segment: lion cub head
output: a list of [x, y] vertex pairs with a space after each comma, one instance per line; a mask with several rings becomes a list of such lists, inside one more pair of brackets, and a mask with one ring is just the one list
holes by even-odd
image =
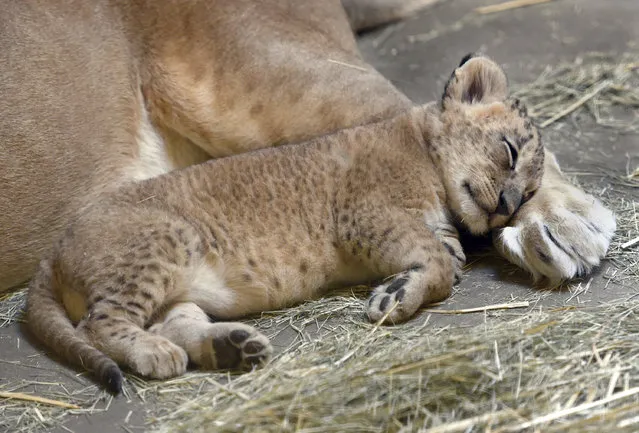
[[491, 229], [504, 226], [522, 204], [532, 197], [540, 185], [543, 171], [544, 151], [538, 132], [527, 115], [526, 109], [519, 100], [508, 97], [508, 86], [507, 79], [502, 69], [492, 61], [484, 57], [473, 57], [469, 55], [463, 59], [459, 67], [454, 71], [445, 88], [440, 107], [440, 134], [433, 144], [434, 152], [448, 196], [448, 207], [461, 225], [475, 235], [485, 234]]

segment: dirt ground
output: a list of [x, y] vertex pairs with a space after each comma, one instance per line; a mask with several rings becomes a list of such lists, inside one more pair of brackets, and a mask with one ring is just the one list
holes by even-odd
[[[573, 60], [579, 55], [595, 51], [609, 53], [637, 52], [639, 39], [639, 3], [635, 0], [559, 0], [535, 6], [482, 16], [469, 15], [476, 6], [497, 3], [501, 1], [447, 0], [409, 20], [363, 35], [359, 42], [365, 57], [416, 102], [429, 101], [439, 97], [443, 85], [451, 70], [466, 53], [477, 51], [486, 53], [504, 66], [513, 85], [522, 84], [535, 79], [547, 66]], [[639, 294], [639, 285], [614, 283], [607, 278], [614, 270], [613, 263], [605, 262], [594, 274], [582, 280], [582, 287], [588, 284], [588, 290], [578, 296], [571, 290], [548, 292], [532, 288], [530, 279], [498, 258], [477, 254], [471, 257], [472, 266], [444, 308], [465, 308], [512, 301], [530, 300], [532, 309], [545, 306], [587, 305], [626, 299]], [[636, 166], [639, 156], [639, 134], [600, 127], [584, 118], [576, 122], [569, 117], [543, 131], [546, 146], [555, 151], [563, 168], [573, 173], [581, 184], [594, 191], [605, 181], [603, 176], [579, 174], [601, 172], [601, 168], [621, 174], [625, 173], [630, 158]], [[59, 388], [62, 396], [66, 388], [94, 393], [88, 380], [44, 355], [29, 342], [17, 322], [0, 328], [0, 390], [8, 390], [7, 384], [23, 383], [23, 387], [10, 389], [16, 391], [38, 394], [42, 389]], [[97, 407], [109, 409], [92, 413], [64, 417], [64, 427], [48, 428], [43, 425], [41, 431], [105, 432], [144, 431], [147, 417], [153, 413], [153, 398], [144, 403], [139, 396], [102, 401]], [[431, 315], [429, 327], [474, 325], [484, 320], [482, 313], [458, 316]], [[287, 347], [295, 336], [295, 332], [282, 332], [274, 345], [281, 350]], [[621, 191], [630, 200], [639, 201], [637, 188]], [[0, 399], [0, 417], [11, 403]], [[16, 431], [7, 425], [5, 431]], [[482, 247], [472, 246], [478, 252]]]

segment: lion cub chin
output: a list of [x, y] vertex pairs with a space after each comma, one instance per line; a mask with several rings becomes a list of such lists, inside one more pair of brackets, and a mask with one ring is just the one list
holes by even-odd
[[280, 147], [213, 161], [127, 186], [80, 213], [49, 259], [43, 261], [30, 287], [28, 302], [28, 325], [44, 343], [70, 361], [91, 370], [108, 389], [119, 393], [123, 379], [120, 366], [151, 378], [168, 378], [185, 373], [188, 361], [207, 369], [249, 369], [266, 361], [273, 351], [267, 338], [251, 326], [222, 320], [293, 304], [319, 295], [328, 287], [369, 281], [393, 275], [374, 289], [368, 302], [369, 320], [396, 323], [409, 319], [422, 305], [446, 299], [466, 260], [458, 239], [456, 224], [478, 234], [503, 226], [525, 200], [539, 188], [543, 164], [543, 148], [522, 104], [507, 97], [506, 77], [500, 67], [486, 58], [467, 56], [450, 78], [440, 104], [418, 107], [396, 118], [339, 132], [303, 144]]

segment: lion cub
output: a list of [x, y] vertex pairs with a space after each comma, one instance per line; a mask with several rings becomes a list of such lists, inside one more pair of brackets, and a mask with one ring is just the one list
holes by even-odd
[[479, 235], [504, 225], [523, 202], [535, 192], [541, 181], [544, 152], [537, 132], [519, 101], [507, 99], [507, 80], [502, 70], [489, 59], [468, 56], [451, 76], [440, 104], [419, 107], [395, 118], [342, 131], [299, 145], [292, 145], [216, 160], [127, 186], [81, 212], [49, 259], [42, 262], [29, 291], [28, 322], [35, 335], [65, 358], [94, 372], [112, 392], [120, 391], [123, 378], [118, 364], [152, 378], [167, 378], [185, 373], [188, 361], [207, 369], [247, 368], [265, 361], [273, 351], [266, 337], [250, 326], [224, 320], [300, 302], [317, 296], [333, 286], [365, 282], [393, 275], [392, 279], [375, 288], [368, 302], [368, 315], [374, 321], [400, 322], [409, 319], [421, 305], [446, 299], [465, 261], [455, 224]]

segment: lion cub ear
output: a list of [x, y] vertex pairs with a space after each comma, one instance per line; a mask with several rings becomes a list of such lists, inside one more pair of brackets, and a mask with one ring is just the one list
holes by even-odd
[[508, 82], [505, 74], [501, 67], [491, 60], [485, 57], [479, 57], [469, 54], [463, 58], [458, 68], [454, 71], [446, 85], [442, 99], [442, 107], [445, 109], [449, 103], [454, 102], [471, 104], [476, 103], [488, 103], [505, 100], [508, 92]]

